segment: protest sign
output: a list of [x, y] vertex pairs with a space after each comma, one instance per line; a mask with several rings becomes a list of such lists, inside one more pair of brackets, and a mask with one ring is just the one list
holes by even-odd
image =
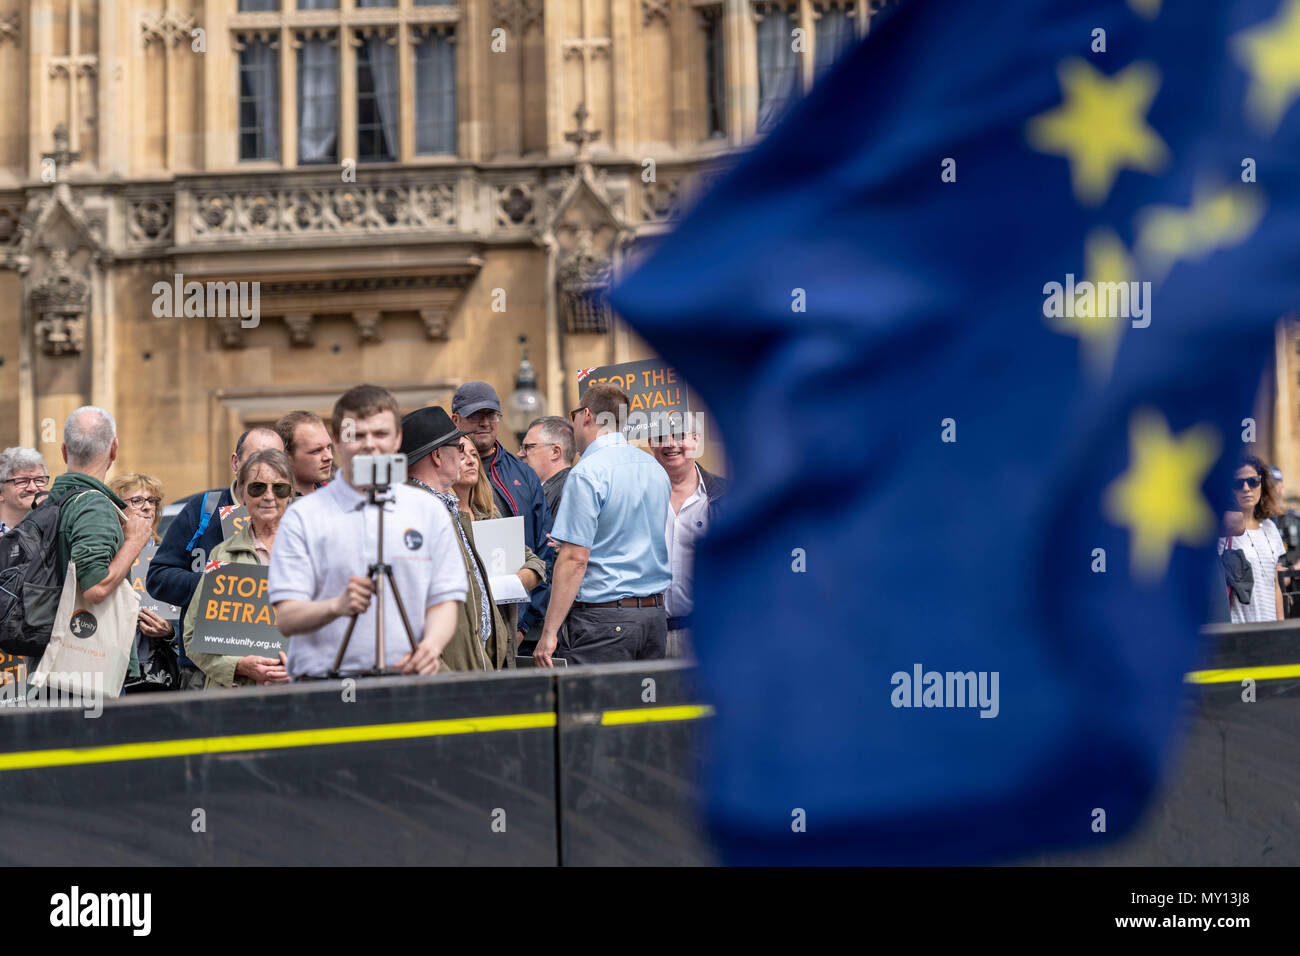
[[224, 563], [205, 571], [199, 591], [192, 648], [205, 653], [243, 656], [252, 655], [278, 659], [278, 652], [288, 649], [288, 639], [277, 630], [275, 612], [267, 600], [268, 568], [261, 565]]
[[529, 600], [528, 595], [517, 575], [524, 562], [523, 516], [513, 516], [505, 518], [474, 521], [470, 526], [475, 549], [480, 557], [488, 574], [495, 604], [525, 603]]
[[19, 655], [12, 655], [0, 652], [0, 701], [15, 701], [24, 699], [26, 693], [27, 673], [27, 659]]
[[228, 540], [245, 527], [249, 520], [249, 515], [246, 507], [241, 504], [222, 506], [219, 511], [223, 534], [223, 539]]
[[145, 583], [149, 566], [159, 546], [151, 540], [141, 551], [128, 571], [131, 588], [136, 591], [140, 599], [140, 608], [149, 610], [166, 620], [178, 621], [180, 617], [180, 607], [154, 599], [146, 590]]
[[616, 385], [626, 392], [630, 400], [627, 421], [618, 423], [618, 427], [630, 433], [629, 437], [643, 437], [656, 431], [670, 420], [680, 429], [680, 423], [689, 412], [686, 386], [677, 376], [676, 370], [661, 359], [648, 359], [632, 362], [580, 370], [578, 374], [579, 396], [592, 384], [605, 382]]

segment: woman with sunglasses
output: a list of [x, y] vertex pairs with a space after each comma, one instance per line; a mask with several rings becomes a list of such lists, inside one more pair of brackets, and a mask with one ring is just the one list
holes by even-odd
[[[269, 565], [274, 540], [281, 520], [294, 495], [292, 464], [285, 453], [276, 449], [265, 449], [250, 456], [241, 467], [235, 482], [235, 497], [248, 511], [250, 520], [241, 530], [215, 547], [208, 556], [208, 561]], [[281, 652], [278, 660], [255, 655], [242, 656], [206, 654], [193, 647], [194, 632], [201, 579], [186, 612], [183, 631], [187, 655], [205, 675], [205, 688], [284, 683], [289, 681], [286, 656]]]
[[[495, 502], [492, 487], [481, 463], [481, 456], [473, 442], [466, 439], [462, 444], [462, 465], [460, 479], [452, 488], [459, 501], [459, 510], [468, 521], [497, 519], [503, 517]], [[523, 566], [516, 572], [524, 586], [530, 592], [545, 581], [546, 565], [541, 558], [525, 545]], [[508, 604], [498, 607], [506, 624], [516, 636], [516, 651], [524, 636], [518, 631], [518, 604]], [[507, 665], [499, 655], [495, 665], [498, 669]]]
[[1241, 552], [1252, 569], [1253, 587], [1249, 604], [1240, 604], [1234, 592], [1229, 599], [1229, 620], [1234, 623], [1273, 621], [1283, 619], [1283, 597], [1277, 582], [1280, 558], [1287, 550], [1273, 518], [1278, 511], [1273, 483], [1267, 466], [1255, 456], [1246, 456], [1234, 474], [1232, 489], [1242, 520], [1241, 532], [1218, 540], [1219, 554], [1229, 547]]
[[[161, 541], [157, 531], [161, 516], [162, 486], [159, 480], [151, 476], [138, 473], [126, 473], [113, 478], [107, 485], [126, 505], [126, 513], [141, 516], [152, 523], [152, 541], [155, 546]], [[152, 611], [142, 607], [139, 612], [135, 637], [124, 693], [137, 690], [135, 682], [141, 678], [140, 658], [149, 659], [156, 644], [164, 642], [171, 644], [176, 634], [173, 624]], [[158, 687], [142, 687], [138, 689], [158, 689]]]

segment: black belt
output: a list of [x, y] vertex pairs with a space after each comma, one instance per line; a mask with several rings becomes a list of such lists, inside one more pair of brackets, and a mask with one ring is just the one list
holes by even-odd
[[574, 601], [572, 606], [579, 609], [598, 608], [607, 608], [658, 607], [664, 605], [664, 595], [662, 593], [643, 597], [627, 597], [607, 602], [588, 602]]

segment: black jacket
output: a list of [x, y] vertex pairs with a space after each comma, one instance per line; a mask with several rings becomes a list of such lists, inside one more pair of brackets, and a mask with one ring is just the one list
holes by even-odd
[[[198, 556], [192, 554], [186, 547], [200, 524], [203, 502], [207, 494], [195, 494], [170, 524], [147, 572], [146, 589], [152, 597], [181, 607], [180, 620], [184, 620], [187, 607], [202, 576], [202, 566], [206, 564], [208, 555], [224, 538], [219, 514], [212, 515], [203, 535], [195, 546], [202, 549], [199, 572], [191, 569]], [[228, 488], [212, 489], [219, 492], [216, 508], [235, 503]], [[177, 641], [181, 666], [193, 666], [185, 655], [183, 641]]]
[[723, 497], [727, 494], [730, 484], [730, 480], [709, 472], [702, 467], [698, 466], [706, 487], [706, 491], [710, 522], [714, 519]]

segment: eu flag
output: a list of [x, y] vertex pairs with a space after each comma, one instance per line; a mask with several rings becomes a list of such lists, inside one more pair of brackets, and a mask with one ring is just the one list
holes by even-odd
[[855, 48], [611, 295], [614, 306], [700, 392], [729, 451], [733, 491], [697, 556], [695, 638], [705, 691], [716, 705], [707, 775], [707, 820], [729, 862], [968, 863], [1109, 841], [1133, 827], [1170, 765], [1213, 572], [1213, 537], [1252, 404], [1279, 316], [1300, 303], [1300, 0], [1070, 0], [993, 4], [912, 0]]

